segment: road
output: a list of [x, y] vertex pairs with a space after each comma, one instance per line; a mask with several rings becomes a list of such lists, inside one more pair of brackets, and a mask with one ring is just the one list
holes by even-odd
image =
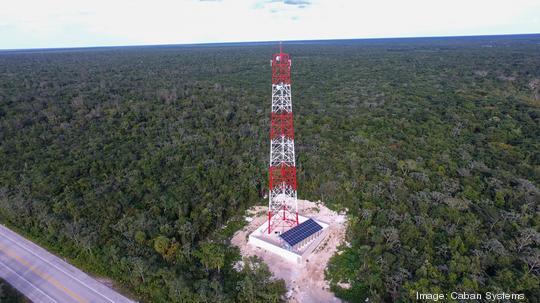
[[28, 298], [35, 303], [95, 303], [99, 302], [110, 303], [134, 303], [132, 301], [97, 281], [78, 269], [33, 243], [0, 224], [0, 276]]

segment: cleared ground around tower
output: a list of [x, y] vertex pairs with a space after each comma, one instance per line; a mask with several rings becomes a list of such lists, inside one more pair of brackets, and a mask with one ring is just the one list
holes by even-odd
[[272, 253], [248, 244], [248, 236], [266, 220], [267, 207], [259, 206], [251, 208], [248, 212], [253, 220], [243, 229], [235, 233], [231, 241], [232, 244], [238, 246], [243, 256], [256, 255], [262, 258], [269, 267], [275, 277], [284, 279], [289, 290], [288, 295], [288, 302], [342, 302], [330, 291], [328, 283], [325, 280], [324, 271], [330, 257], [336, 253], [337, 247], [344, 239], [346, 224], [346, 216], [343, 214], [339, 214], [327, 208], [321, 203], [316, 203], [305, 200], [298, 200], [299, 213], [305, 216], [320, 220], [329, 223], [329, 232], [324, 240], [307, 259], [301, 264], [297, 264], [286, 260]]

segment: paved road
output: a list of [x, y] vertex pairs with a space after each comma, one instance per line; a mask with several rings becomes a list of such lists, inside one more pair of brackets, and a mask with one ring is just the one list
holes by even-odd
[[35, 303], [95, 303], [99, 302], [110, 303], [134, 302], [112, 290], [66, 262], [0, 224], [0, 276]]

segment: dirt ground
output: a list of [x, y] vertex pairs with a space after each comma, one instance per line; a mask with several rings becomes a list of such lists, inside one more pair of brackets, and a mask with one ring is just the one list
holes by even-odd
[[313, 303], [342, 302], [330, 291], [328, 283], [324, 280], [324, 271], [329, 259], [336, 251], [339, 244], [343, 241], [346, 227], [346, 215], [337, 213], [327, 208], [321, 202], [317, 203], [305, 200], [298, 200], [299, 214], [329, 223], [329, 232], [327, 236], [303, 264], [293, 263], [265, 250], [247, 244], [248, 236], [267, 219], [267, 207], [260, 206], [254, 207], [248, 211], [248, 220], [252, 220], [245, 228], [235, 233], [231, 241], [233, 245], [239, 247], [243, 256], [256, 255], [262, 258], [276, 277], [284, 279], [288, 288], [288, 302], [294, 303], [315, 302]]

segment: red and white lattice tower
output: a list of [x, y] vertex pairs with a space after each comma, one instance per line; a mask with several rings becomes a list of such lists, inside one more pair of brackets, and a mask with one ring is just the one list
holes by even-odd
[[268, 234], [279, 228], [283, 229], [298, 225], [297, 191], [294, 140], [293, 115], [291, 96], [291, 61], [289, 55], [282, 52], [281, 42], [280, 44], [280, 52], [273, 55], [271, 62], [272, 70], [272, 96], [270, 140], [269, 191]]

